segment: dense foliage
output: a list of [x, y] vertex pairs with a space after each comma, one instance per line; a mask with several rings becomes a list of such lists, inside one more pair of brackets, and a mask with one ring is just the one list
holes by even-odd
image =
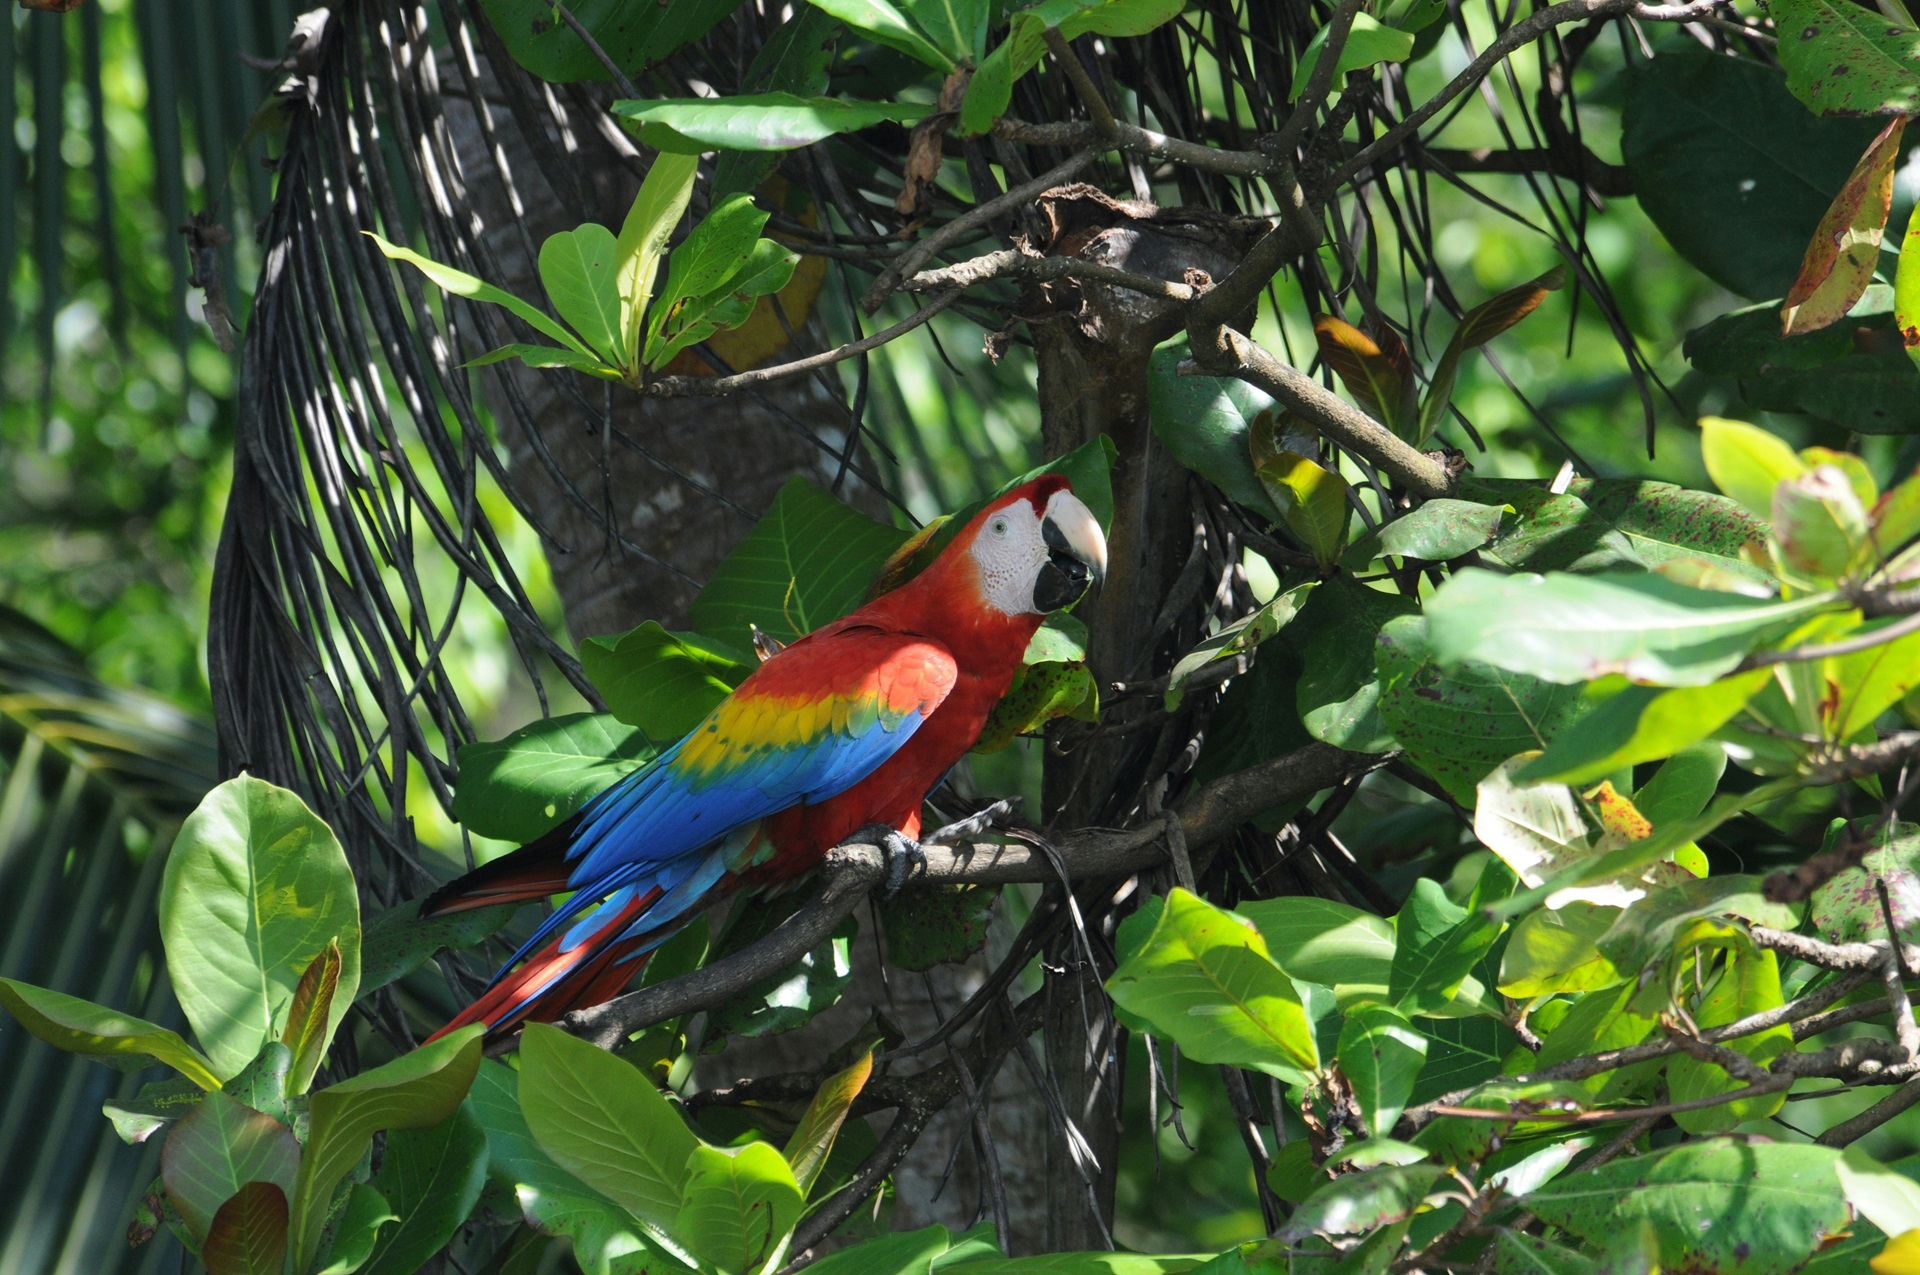
[[[17, 977], [0, 978], [0, 1007], [41, 1042], [128, 1070], [171, 1069], [106, 1101], [114, 1133], [160, 1155], [130, 1239], [170, 1232], [215, 1275], [411, 1271], [434, 1262], [748, 1275], [804, 1260], [832, 1275], [1680, 1270], [1751, 1275], [1920, 1270], [1920, 1158], [1902, 1116], [1920, 1102], [1920, 824], [1901, 817], [1920, 782], [1920, 413], [1920, 222], [1900, 234], [1903, 125], [1920, 107], [1920, 32], [1898, 1], [1775, 0], [1763, 17], [1726, 5], [1583, 0], [1486, 20], [1440, 3], [1326, 6], [1290, 60], [1284, 124], [1250, 139], [1168, 138], [1126, 121], [1173, 108], [1111, 75], [1113, 49], [1174, 32], [1232, 83], [1236, 50], [1206, 47], [1181, 0], [822, 0], [775, 11], [736, 92], [640, 95], [629, 78], [702, 40], [740, 6], [488, 3], [494, 34], [534, 77], [614, 82], [609, 113], [655, 154], [622, 225], [562, 228], [537, 253], [543, 300], [375, 234], [371, 249], [426, 277], [449, 315], [499, 305], [540, 337], [473, 352], [643, 400], [736, 393], [858, 359], [1015, 280], [1046, 395], [1049, 323], [1086, 320], [1095, 341], [1152, 338], [1133, 368], [1151, 434], [1086, 437], [1051, 460], [1116, 536], [1145, 536], [1140, 467], [1173, 465], [1193, 538], [1148, 543], [1147, 643], [1132, 666], [1102, 664], [1104, 633], [1072, 615], [1043, 628], [943, 812], [959, 814], [1035, 779], [991, 758], [1045, 759], [1044, 831], [998, 809], [932, 850], [924, 879], [868, 913], [901, 972], [977, 959], [997, 911], [1024, 920], [965, 1006], [929, 1040], [908, 1040], [878, 1013], [809, 1070], [699, 1089], [701, 1054], [799, 1028], [846, 996], [872, 859], [837, 853], [818, 884], [686, 929], [649, 963], [641, 988], [487, 1059], [472, 1029], [413, 1048], [448, 1006], [420, 972], [513, 926], [508, 907], [426, 922], [361, 876], [345, 838], [290, 788], [244, 773], [207, 792], [163, 858], [146, 853], [190, 779], [114, 787], [131, 745], [85, 730], [101, 691], [23, 621], [0, 707], [11, 749], [0, 850], [26, 810], [50, 846], [89, 782], [144, 803], [92, 824], [93, 865], [146, 864], [128, 907], [156, 914], [166, 973], [139, 985], [183, 1031]], [[1401, 282], [1435, 284], [1432, 227], [1339, 190], [1424, 148], [1417, 131], [1513, 54], [1556, 44], [1536, 83], [1557, 133], [1507, 150], [1520, 183], [1560, 179], [1595, 202], [1616, 167], [1665, 241], [1704, 277], [1753, 301], [1685, 335], [1687, 457], [1656, 478], [1619, 476], [1619, 383], [1599, 465], [1526, 475], [1527, 449], [1469, 455], [1487, 351], [1541, 326], [1559, 303], [1600, 308], [1637, 378], [1652, 379], [1592, 248], [1631, 216], [1555, 209], [1559, 264], [1510, 253], [1475, 305], [1446, 292], [1441, 342]], [[586, 706], [458, 747], [450, 813], [473, 838], [530, 841], [688, 730], [765, 656], [923, 564], [978, 502], [914, 532], [794, 477], [671, 627], [655, 620], [577, 645]], [[975, 1228], [890, 1229], [886, 1181], [940, 1108], [976, 1104], [1011, 1056], [1047, 1091], [1062, 1144], [1087, 1143], [1025, 1041], [1073, 1027], [1053, 1006], [1063, 952], [1128, 1036], [1130, 1148], [1184, 1144], [1183, 1107], [1243, 1224], [1164, 1253], [1011, 1256], [1004, 1201], [983, 1197]], [[1062, 185], [1108, 152], [1126, 157], [1139, 196], [1256, 179], [1271, 218], [1188, 217], [1212, 264], [1082, 254], [1075, 217], [1150, 241], [1157, 211]], [[805, 259], [839, 254], [868, 268], [868, 313], [897, 293], [933, 295], [886, 332], [774, 364], [821, 288]], [[775, 168], [802, 148], [845, 144], [888, 168], [903, 246], [869, 234], [839, 196], [792, 211]], [[1619, 106], [1621, 165], [1599, 161], [1548, 91], [1610, 29], [1624, 41], [1595, 97]], [[1149, 768], [1122, 754], [1098, 803], [1058, 787], [1078, 758], [1142, 731], [1165, 742]], [[998, 252], [934, 263], [998, 217], [1026, 226]], [[1015, 144], [1069, 155], [1032, 183], [1016, 181]], [[1115, 1231], [1150, 1236], [1169, 1219], [1137, 1197]], [[1013, 107], [1050, 99], [1086, 117], [1023, 122]], [[1117, 1166], [1075, 1164], [1094, 1205]], [[936, 220], [964, 173], [977, 205]], [[1243, 75], [1225, 118], [1266, 96]], [[50, 698], [33, 661], [67, 665]], [[52, 766], [43, 741], [79, 736]]]

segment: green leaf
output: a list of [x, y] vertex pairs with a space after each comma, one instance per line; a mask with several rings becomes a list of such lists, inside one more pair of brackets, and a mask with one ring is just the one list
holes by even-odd
[[1784, 579], [1801, 582], [1802, 586], [1822, 587], [1845, 574], [1852, 563], [1872, 558], [1866, 509], [1846, 473], [1837, 466], [1828, 464], [1781, 482], [1774, 492], [1773, 504], [1775, 560]]
[[1006, 37], [980, 64], [970, 83], [961, 108], [960, 127], [964, 136], [976, 136], [986, 131], [1008, 107], [1013, 83], [1035, 66], [1045, 52], [1044, 32], [1053, 27], [1068, 41], [1087, 33], [1117, 36], [1141, 36], [1178, 16], [1185, 0], [1044, 0], [1034, 6], [1013, 13]]
[[852, 1103], [866, 1083], [873, 1071], [873, 1055], [870, 1049], [854, 1064], [830, 1077], [821, 1084], [788, 1141], [784, 1153], [799, 1191], [804, 1195], [811, 1191], [823, 1168]]
[[477, 834], [525, 844], [553, 828], [596, 794], [652, 759], [657, 750], [644, 731], [621, 723], [610, 714], [576, 713], [538, 720], [498, 741], [462, 745], [458, 754], [460, 768], [455, 787], [454, 816]]
[[1732, 671], [1746, 654], [1835, 603], [1828, 594], [1773, 601], [1696, 588], [1650, 574], [1507, 576], [1472, 568], [1452, 575], [1426, 606], [1427, 635], [1435, 658], [1445, 665], [1473, 659], [1554, 682], [1581, 682], [1614, 673], [1661, 685], [1702, 686]]
[[1495, 1236], [1495, 1275], [1594, 1275], [1596, 1265], [1593, 1258], [1541, 1237], [1520, 1232], [1501, 1230]]
[[1474, 817], [1474, 835], [1528, 884], [1535, 885], [1565, 870], [1569, 865], [1590, 858], [1589, 826], [1570, 788], [1558, 783], [1526, 783], [1517, 778], [1530, 759], [1523, 753], [1493, 769], [1478, 785]]
[[1761, 877], [1747, 874], [1727, 874], [1683, 882], [1655, 891], [1629, 908], [1599, 941], [1599, 948], [1624, 974], [1633, 975], [1672, 956], [1676, 948], [1692, 941], [1696, 921], [1736, 918], [1788, 931], [1797, 928], [1800, 916], [1794, 907], [1766, 900]]
[[991, 6], [988, 0], [902, 0], [906, 16], [956, 63], [977, 64], [984, 56]]
[[[827, 12], [802, 3], [770, 32], [738, 85], [750, 93], [790, 96], [802, 101], [817, 97], [827, 87], [829, 66], [844, 27]], [[773, 151], [755, 151], [732, 146], [724, 148], [716, 163], [709, 197], [716, 202], [731, 194], [756, 190], [775, 169], [779, 156]]]
[[510, 343], [466, 362], [463, 366], [475, 368], [492, 365], [516, 358], [529, 367], [537, 369], [565, 368], [582, 372], [604, 380], [619, 381], [624, 379], [620, 370], [598, 357], [572, 350], [535, 344]]
[[1186, 686], [1205, 668], [1218, 660], [1235, 657], [1264, 643], [1297, 616], [1319, 582], [1310, 581], [1281, 592], [1258, 609], [1225, 625], [1178, 660], [1168, 675], [1166, 702], [1169, 711], [1178, 706]]
[[378, 1191], [366, 1184], [356, 1183], [351, 1186], [344, 1204], [335, 1212], [323, 1251], [313, 1264], [314, 1275], [349, 1275], [362, 1269], [374, 1247], [382, 1226], [396, 1219], [394, 1214]]
[[1590, 707], [1576, 688], [1555, 684], [1474, 660], [1442, 669], [1428, 643], [1429, 620], [1418, 615], [1392, 620], [1383, 627], [1375, 650], [1381, 689], [1377, 706], [1383, 723], [1407, 755], [1463, 804], [1473, 803], [1478, 781], [1514, 754], [1543, 746]]
[[1448, 562], [1488, 543], [1498, 532], [1508, 508], [1459, 500], [1441, 499], [1426, 502], [1418, 508], [1382, 524], [1358, 539], [1342, 558], [1342, 564], [1351, 570], [1362, 570], [1376, 558], [1392, 557], [1434, 562]]
[[934, 1225], [919, 1230], [884, 1234], [822, 1257], [808, 1267], [819, 1275], [930, 1275], [934, 1259], [949, 1249], [953, 1236], [944, 1226]]
[[[669, 5], [635, 5], [626, 0], [569, 0], [568, 9], [614, 64], [635, 77], [685, 44], [697, 39], [738, 7], [740, 0], [675, 0]], [[547, 0], [482, 0], [486, 16], [516, 62], [539, 79], [559, 83], [612, 79], [598, 55], [564, 22], [558, 19]]]
[[290, 1052], [290, 1062], [284, 1091], [289, 1095], [305, 1093], [328, 1047], [327, 1021], [337, 989], [342, 956], [337, 943], [330, 943], [308, 966], [302, 974], [286, 1013], [280, 1041]]
[[168, 1197], [195, 1236], [204, 1240], [219, 1208], [249, 1182], [269, 1182], [291, 1196], [301, 1160], [301, 1150], [290, 1127], [252, 1109], [216, 1090], [208, 1093], [199, 1106], [172, 1128], [162, 1149], [161, 1172]]
[[1372, 1138], [1384, 1137], [1392, 1130], [1412, 1091], [1427, 1052], [1427, 1041], [1400, 1012], [1383, 1006], [1362, 1004], [1349, 1012], [1342, 1027], [1337, 1054], [1341, 1070], [1351, 1084]]
[[527, 1125], [542, 1150], [558, 1164], [659, 1231], [681, 1236], [676, 1223], [683, 1202], [687, 1163], [700, 1142], [647, 1077], [630, 1064], [556, 1028], [534, 1023], [522, 1033], [520, 1101]]
[[667, 152], [693, 154], [714, 150], [741, 151], [785, 151], [803, 147], [840, 133], [859, 130], [883, 122], [917, 124], [931, 108], [906, 102], [868, 102], [821, 96], [802, 96], [786, 92], [712, 98], [620, 101], [611, 106], [614, 114], [635, 122], [641, 142]]
[[1896, 323], [1896, 290], [1875, 285], [1871, 287], [1845, 323], [1791, 338], [1780, 335], [1777, 304], [1768, 303], [1733, 312], [1689, 333], [1682, 349], [1698, 371], [1735, 380], [1748, 409], [1799, 413], [1867, 434], [1909, 434], [1920, 430], [1920, 399], [1914, 395], [1914, 368], [1904, 352], [1903, 323]]
[[1318, 1068], [1319, 1061], [1310, 1024], [1294, 982], [1271, 960], [1260, 932], [1244, 918], [1217, 908], [1178, 887], [1171, 894], [1147, 942], [1116, 969], [1106, 986], [1117, 1005], [1176, 1043], [1187, 1058], [1252, 1068], [1295, 1082]]
[[1802, 1265], [1825, 1240], [1844, 1230], [1850, 1214], [1834, 1167], [1841, 1153], [1821, 1146], [1709, 1139], [1618, 1161], [1544, 1185], [1527, 1198], [1527, 1206], [1541, 1219], [1590, 1242], [1603, 1243], [1645, 1218], [1655, 1232], [1661, 1264], [1738, 1275], [1786, 1275]]
[[1496, 1076], [1506, 1055], [1518, 1045], [1518, 1038], [1506, 1024], [1492, 1017], [1473, 1016], [1425, 1020], [1420, 1027], [1429, 1041], [1428, 1056], [1408, 1103], [1416, 1105]]
[[735, 194], [716, 204], [668, 258], [668, 273], [648, 325], [649, 334], [659, 332], [665, 320], [675, 307], [717, 289], [740, 271], [760, 241], [760, 232], [771, 214], [758, 208], [749, 194]]
[[933, 886], [873, 903], [885, 939], [888, 964], [916, 972], [964, 959], [985, 945], [995, 902], [1000, 896], [1000, 887], [984, 885]]
[[783, 641], [791, 641], [858, 608], [880, 567], [906, 538], [905, 533], [867, 517], [797, 475], [783, 486], [766, 513], [715, 572], [690, 608], [690, 619], [700, 633], [749, 648], [753, 625]]
[[716, 331], [744, 324], [753, 312], [754, 303], [763, 295], [780, 291], [791, 279], [800, 256], [770, 239], [757, 240], [743, 264], [712, 292], [681, 299], [670, 289], [655, 308], [664, 317], [656, 333], [648, 338], [644, 361], [653, 368], [667, 365], [682, 351], [712, 336]]
[[755, 1141], [729, 1149], [696, 1144], [686, 1164], [682, 1202], [675, 1233], [686, 1237], [696, 1256], [724, 1275], [747, 1275], [784, 1247], [804, 1205], [804, 1195], [782, 1154], [768, 1143]]
[[1596, 945], [1622, 913], [1620, 908], [1575, 899], [1556, 909], [1540, 909], [1526, 913], [1514, 927], [1502, 955], [1498, 991], [1519, 1001], [1552, 994], [1589, 991], [1615, 985], [1622, 977]]
[[166, 865], [159, 901], [159, 917], [173, 986], [190, 1023], [219, 1075], [238, 1073], [276, 1033], [302, 973], [331, 942], [340, 944], [341, 966], [324, 1033], [330, 1041], [353, 1001], [359, 981], [360, 929], [357, 892], [345, 855], [330, 829], [293, 793], [244, 774], [215, 788], [182, 826]]
[[583, 357], [594, 359], [594, 353], [571, 332], [531, 303], [466, 273], [434, 261], [406, 248], [393, 244], [371, 232], [365, 232], [386, 257], [412, 265], [444, 291], [456, 296], [503, 306], [538, 331]]
[[1344, 1004], [1352, 997], [1386, 999], [1395, 947], [1394, 931], [1391, 923], [1371, 913], [1331, 900], [1307, 896], [1245, 901], [1235, 910], [1258, 928], [1272, 960], [1295, 979], [1334, 988]]
[[464, 1098], [480, 1061], [482, 1028], [472, 1024], [387, 1063], [312, 1094], [309, 1133], [293, 1196], [293, 1249], [295, 1269], [305, 1269], [317, 1252], [334, 1188], [367, 1151], [376, 1131], [432, 1126], [448, 1118]]
[[1857, 1214], [1888, 1235], [1899, 1235], [1920, 1227], [1920, 1182], [1883, 1164], [1856, 1145], [1846, 1148], [1835, 1167], [1843, 1192]]
[[1877, 130], [1870, 122], [1816, 119], [1795, 99], [1782, 72], [1753, 59], [1721, 55], [1682, 37], [1658, 45], [1657, 55], [1626, 69], [1621, 153], [1642, 209], [1680, 256], [1720, 284], [1755, 301], [1781, 297], [1797, 273], [1809, 235]]
[[619, 721], [639, 728], [650, 738], [667, 742], [685, 736], [752, 671], [753, 656], [699, 635], [670, 633], [654, 621], [649, 621], [623, 634], [589, 638], [579, 646], [583, 669]]
[[1761, 517], [1772, 520], [1776, 488], [1782, 482], [1805, 475], [1810, 467], [1789, 445], [1771, 433], [1741, 421], [1715, 417], [1702, 418], [1701, 456], [1711, 478], [1721, 491]]
[[282, 1275], [288, 1251], [288, 1203], [283, 1187], [268, 1181], [249, 1181], [215, 1211], [199, 1252], [209, 1275]]
[[28, 1033], [60, 1050], [94, 1058], [125, 1070], [140, 1070], [155, 1062], [164, 1063], [201, 1087], [214, 1091], [221, 1087], [214, 1064], [175, 1032], [152, 1023], [65, 994], [12, 979], [0, 978], [0, 1006], [4, 1006]]
[[1300, 623], [1312, 634], [1304, 646], [1304, 667], [1296, 689], [1296, 707], [1303, 725], [1315, 739], [1354, 751], [1385, 752], [1397, 746], [1378, 709], [1381, 687], [1374, 656], [1382, 626], [1397, 617], [1418, 614], [1416, 599], [1358, 584], [1344, 573], [1323, 582], [1308, 600]]
[[1768, 9], [1781, 36], [1778, 53], [1791, 92], [1818, 115], [1908, 115], [1920, 112], [1920, 32], [1909, 22], [1893, 22], [1880, 11], [1828, 0], [1770, 0]]
[[421, 900], [415, 898], [374, 916], [367, 924], [362, 938], [361, 996], [385, 986], [422, 965], [442, 949], [469, 949], [499, 931], [510, 921], [520, 905], [512, 903], [446, 914], [422, 921], [417, 915]]
[[1282, 521], [1302, 541], [1323, 570], [1333, 567], [1345, 547], [1347, 528], [1350, 517], [1349, 485], [1341, 475], [1300, 454], [1283, 450], [1256, 467], [1256, 476], [1266, 489], [1270, 499], [1282, 512]]
[[1705, 559], [1714, 567], [1767, 584], [1768, 573], [1741, 560], [1743, 547], [1764, 542], [1770, 526], [1764, 517], [1753, 515], [1726, 496], [1642, 479], [1576, 479], [1568, 489], [1596, 516], [1624, 536], [1637, 558], [1654, 569], [1670, 562]]
[[1782, 332], [1789, 336], [1826, 327], [1850, 313], [1874, 279], [1891, 202], [1894, 173], [1906, 120], [1903, 115], [1890, 122], [1864, 154], [1813, 233], [1805, 257], [1781, 308]]
[[1592, 783], [1634, 765], [1671, 756], [1709, 736], [1734, 717], [1772, 674], [1761, 669], [1729, 676], [1703, 686], [1668, 689], [1630, 685], [1618, 691], [1554, 738], [1544, 753], [1520, 769], [1515, 778], [1522, 783], [1556, 781], [1576, 786]]
[[889, 0], [810, 0], [817, 6], [880, 44], [905, 54], [943, 73], [953, 71], [956, 60], [940, 50]]
[[[1347, 74], [1386, 62], [1404, 62], [1412, 53], [1415, 39], [1413, 33], [1386, 26], [1365, 13], [1355, 12], [1345, 44], [1342, 48], [1331, 83], [1336, 96]], [[1310, 40], [1293, 72], [1289, 103], [1297, 101], [1312, 76], [1330, 29], [1323, 26]]]
[[1415, 1164], [1400, 1166], [1384, 1166], [1343, 1176], [1318, 1189], [1299, 1207], [1276, 1237], [1293, 1242], [1312, 1234], [1339, 1235], [1370, 1231], [1412, 1215], [1445, 1172], [1439, 1165]]
[[1702, 743], [1677, 751], [1660, 766], [1651, 779], [1634, 794], [1634, 805], [1657, 830], [1674, 823], [1694, 819], [1703, 811], [1715, 792], [1726, 765], [1726, 751], [1716, 743]]
[[984, 755], [1008, 747], [1018, 736], [1038, 734], [1048, 722], [1067, 715], [1091, 721], [1098, 717], [1098, 688], [1091, 671], [1083, 664], [1042, 663], [1025, 665], [1017, 671], [1007, 693], [995, 704], [972, 751]]
[[1178, 375], [1176, 369], [1188, 356], [1185, 346], [1163, 346], [1150, 355], [1148, 377], [1148, 406], [1153, 431], [1176, 461], [1208, 480], [1230, 498], [1275, 524], [1281, 516], [1256, 476], [1249, 448], [1249, 422], [1262, 411], [1273, 411], [1270, 398], [1238, 379]]
[[553, 1181], [517, 1183], [513, 1192], [527, 1222], [543, 1234], [569, 1238], [576, 1261], [588, 1275], [626, 1275], [638, 1271], [647, 1275], [694, 1270], [692, 1260], [676, 1261], [630, 1213], [555, 1169]]
[[[1560, 1023], [1541, 1034], [1543, 1046], [1529, 1068], [1538, 1071], [1582, 1056], [1641, 1044], [1655, 1034], [1659, 1021], [1653, 1016], [1633, 1013], [1629, 1006], [1638, 989], [1631, 983], [1614, 990], [1603, 990], [1580, 996]], [[1660, 1071], [1665, 1060], [1653, 1059], [1572, 1082], [1579, 1090], [1602, 1102], [1628, 1097]]]
[[590, 222], [550, 236], [542, 245], [538, 262], [540, 277], [555, 310], [604, 361], [617, 366], [625, 363], [620, 324], [621, 301], [617, 279], [618, 250], [614, 234], [604, 226]]
[[488, 1163], [487, 1133], [465, 1103], [448, 1118], [431, 1127], [395, 1130], [388, 1136], [379, 1171], [370, 1182], [391, 1208], [397, 1225], [381, 1229], [360, 1275], [408, 1275], [421, 1268], [456, 1233], [478, 1201], [485, 1182]]
[[[1575, 495], [1551, 493], [1537, 483], [1515, 480], [1466, 479], [1459, 484], [1460, 495], [1477, 501], [1510, 505], [1516, 512], [1503, 521], [1503, 529], [1478, 553], [1483, 563], [1516, 571], [1538, 572], [1561, 570], [1589, 572], [1623, 568], [1644, 569], [1648, 564], [1628, 537], [1609, 519]], [[1767, 530], [1762, 523], [1755, 536], [1763, 541]]]
[[1444, 1012], [1454, 1000], [1469, 972], [1486, 956], [1504, 926], [1486, 917], [1484, 907], [1508, 895], [1517, 882], [1514, 874], [1497, 861], [1489, 861], [1465, 909], [1450, 901], [1437, 880], [1419, 878], [1395, 920], [1395, 952], [1390, 973], [1389, 1000], [1398, 1011], [1411, 1014]]
[[616, 290], [620, 303], [621, 363], [629, 369], [638, 366], [643, 337], [658, 270], [668, 240], [688, 207], [697, 173], [698, 156], [661, 153], [655, 157], [622, 223], [616, 242]]
[[[1916, 366], [1920, 366], [1920, 220], [1910, 218], [1904, 235], [1894, 279], [1894, 326], [1900, 345]], [[1883, 542], [1882, 548], [1890, 552], [1894, 545]], [[1913, 487], [1910, 479], [1907, 487]]]

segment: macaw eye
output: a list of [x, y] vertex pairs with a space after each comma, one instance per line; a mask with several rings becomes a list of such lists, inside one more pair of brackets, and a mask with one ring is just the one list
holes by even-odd
[[996, 518], [990, 525], [990, 529], [993, 534], [997, 536], [1004, 536], [1008, 534], [1009, 524], [1005, 518]]

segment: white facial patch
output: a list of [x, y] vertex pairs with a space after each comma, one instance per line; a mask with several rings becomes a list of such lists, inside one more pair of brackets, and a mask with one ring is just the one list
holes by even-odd
[[979, 572], [983, 594], [988, 604], [1008, 616], [1037, 613], [1033, 597], [1035, 583], [1049, 556], [1039, 518], [1031, 503], [1022, 499], [992, 514], [981, 526], [970, 550]]

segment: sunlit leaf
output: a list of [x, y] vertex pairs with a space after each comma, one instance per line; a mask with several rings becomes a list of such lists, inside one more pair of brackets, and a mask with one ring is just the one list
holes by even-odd
[[1815, 230], [1799, 272], [1781, 306], [1782, 333], [1791, 336], [1829, 326], [1848, 313], [1873, 280], [1891, 201], [1894, 170], [1907, 118], [1899, 115], [1888, 124], [1867, 150]]

